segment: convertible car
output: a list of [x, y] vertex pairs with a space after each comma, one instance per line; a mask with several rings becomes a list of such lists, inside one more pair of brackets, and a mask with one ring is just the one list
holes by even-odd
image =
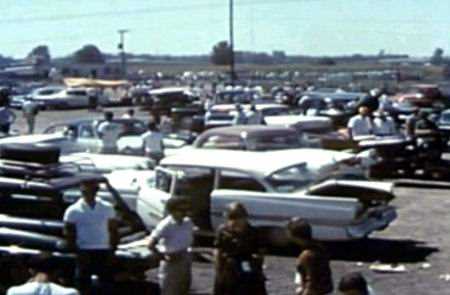
[[162, 160], [155, 171], [155, 176], [152, 180], [141, 183], [137, 203], [137, 212], [147, 227], [151, 227], [163, 217], [165, 204], [168, 199], [175, 195], [188, 196], [192, 201], [192, 217], [201, 234], [211, 235], [224, 220], [223, 213], [229, 203], [235, 201], [242, 202], [248, 210], [251, 222], [265, 231], [268, 243], [278, 245], [285, 243], [284, 227], [290, 218], [298, 216], [310, 221], [313, 228], [313, 236], [320, 240], [347, 240], [364, 238], [374, 231], [386, 228], [397, 216], [396, 209], [388, 204], [394, 197], [392, 184], [386, 183], [351, 180], [345, 176], [351, 157], [346, 153], [325, 151], [316, 149], [300, 149], [263, 152], [191, 149]]

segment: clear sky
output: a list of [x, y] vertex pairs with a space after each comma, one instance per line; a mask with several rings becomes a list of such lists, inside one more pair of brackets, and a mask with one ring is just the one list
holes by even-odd
[[[0, 33], [2, 37], [0, 54], [16, 57], [23, 57], [35, 46], [45, 44], [49, 46], [52, 56], [68, 55], [88, 43], [97, 45], [103, 52], [117, 53], [118, 29], [129, 29], [126, 39], [126, 50], [136, 53], [165, 54], [196, 54], [209, 53], [214, 43], [228, 38], [228, 0], [20, 0], [0, 0]], [[377, 54], [382, 48], [387, 53], [405, 53], [417, 56], [430, 56], [436, 47], [442, 47], [447, 54], [450, 49], [450, 0], [235, 0], [235, 45], [237, 50], [269, 51], [284, 50], [289, 54], [326, 55], [337, 55], [358, 53]]]

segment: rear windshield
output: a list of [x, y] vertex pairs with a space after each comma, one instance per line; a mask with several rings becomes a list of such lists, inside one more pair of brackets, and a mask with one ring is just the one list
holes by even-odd
[[256, 137], [247, 139], [248, 143], [248, 150], [273, 150], [290, 149], [297, 148], [301, 147], [300, 137], [294, 131], [293, 133], [275, 134], [269, 134], [259, 135]]
[[281, 193], [289, 193], [305, 189], [314, 183], [316, 178], [316, 174], [308, 168], [306, 164], [302, 164], [282, 170], [281, 170], [273, 174], [267, 178], [267, 180], [274, 190]]

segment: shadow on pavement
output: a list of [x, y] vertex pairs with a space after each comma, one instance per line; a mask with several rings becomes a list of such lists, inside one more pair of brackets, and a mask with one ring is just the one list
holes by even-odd
[[[424, 242], [412, 240], [369, 239], [364, 239], [364, 240], [345, 242], [327, 242], [325, 245], [329, 252], [332, 260], [337, 260], [361, 262], [373, 262], [378, 261], [388, 263], [411, 263], [425, 261], [428, 256], [433, 253], [439, 251], [438, 248], [426, 246]], [[300, 251], [293, 246], [281, 249], [271, 249], [268, 254], [272, 255], [291, 256], [297, 256]]]

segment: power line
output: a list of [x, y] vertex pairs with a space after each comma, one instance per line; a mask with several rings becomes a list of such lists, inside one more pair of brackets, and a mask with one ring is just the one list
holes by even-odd
[[[121, 16], [128, 15], [151, 14], [169, 12], [184, 11], [206, 9], [225, 8], [227, 4], [222, 1], [211, 4], [209, 3], [196, 4], [187, 6], [164, 6], [142, 9], [134, 9], [118, 11], [101, 11], [76, 14], [56, 15], [25, 18], [20, 17], [18, 18], [1, 19], [0, 23], [20, 23], [43, 22], [64, 21], [87, 18], [92, 18], [102, 16]], [[239, 7], [250, 6], [255, 4], [264, 5], [280, 5], [281, 3], [295, 3], [313, 1], [321, 1], [319, 0], [252, 0], [234, 4]]]

